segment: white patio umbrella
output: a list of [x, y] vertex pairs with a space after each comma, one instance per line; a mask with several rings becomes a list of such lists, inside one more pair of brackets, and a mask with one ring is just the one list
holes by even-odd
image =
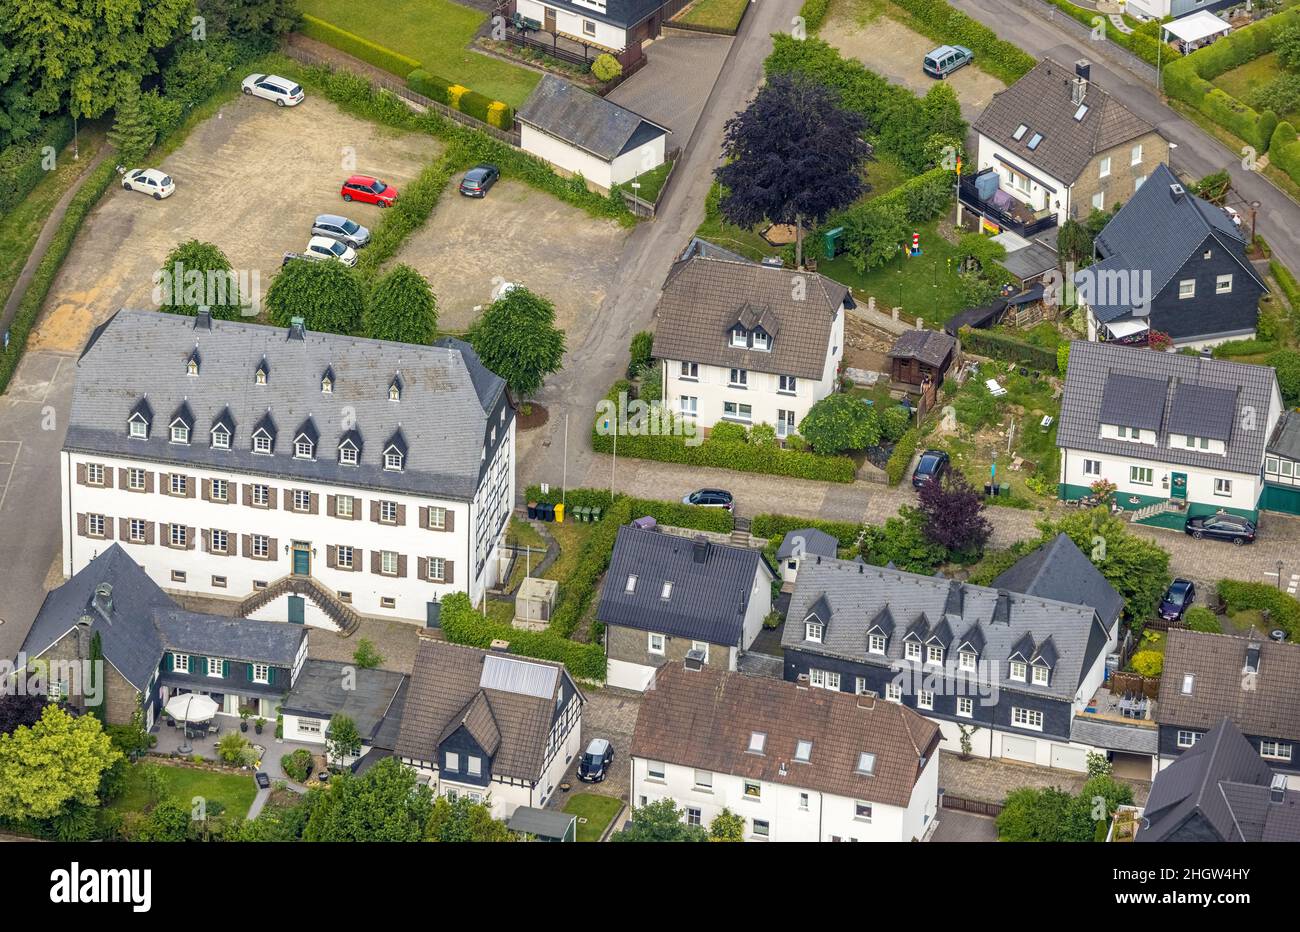
[[167, 703], [165, 707], [166, 713], [178, 721], [185, 722], [203, 722], [210, 721], [218, 710], [218, 704], [210, 696], [194, 693], [187, 693], [174, 696]]

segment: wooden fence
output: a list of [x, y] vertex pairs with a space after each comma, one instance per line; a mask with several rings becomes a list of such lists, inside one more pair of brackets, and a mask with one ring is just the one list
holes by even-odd
[[985, 816], [996, 816], [1002, 811], [1003, 807], [1000, 803], [992, 803], [960, 797], [956, 797], [945, 793], [941, 797], [942, 808], [962, 811]]
[[[435, 111], [441, 115], [489, 135], [501, 142], [518, 148], [520, 144], [520, 134], [517, 123], [511, 130], [503, 130], [485, 123], [470, 115], [414, 92], [398, 79], [354, 72], [367, 79], [374, 86], [390, 92], [419, 107]], [[281, 51], [304, 65], [334, 69], [336, 63], [295, 46], [287, 45]]]
[[1138, 693], [1148, 698], [1154, 699], [1158, 698], [1160, 683], [1160, 677], [1149, 677], [1130, 672], [1117, 671], [1112, 673], [1106, 685], [1111, 694], [1122, 695], [1132, 693]]

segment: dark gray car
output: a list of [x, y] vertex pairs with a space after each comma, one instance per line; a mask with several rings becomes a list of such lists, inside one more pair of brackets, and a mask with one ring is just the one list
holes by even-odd
[[355, 249], [360, 249], [367, 245], [370, 239], [370, 231], [365, 227], [343, 216], [326, 214], [318, 216], [314, 221], [311, 232], [313, 236], [324, 236], [338, 241]]

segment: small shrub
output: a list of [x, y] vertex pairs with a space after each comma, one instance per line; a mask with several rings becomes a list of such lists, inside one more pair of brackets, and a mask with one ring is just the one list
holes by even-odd
[[313, 756], [310, 751], [304, 748], [300, 748], [290, 753], [282, 756], [280, 762], [283, 772], [295, 782], [302, 783], [307, 780], [313, 770]]
[[1202, 606], [1191, 606], [1184, 617], [1184, 621], [1189, 629], [1200, 632], [1215, 633], [1220, 633], [1222, 629], [1217, 616], [1210, 610]]
[[611, 81], [621, 76], [623, 72], [622, 66], [615, 57], [607, 53], [602, 53], [593, 60], [590, 68], [592, 75], [600, 81], [605, 82]]
[[1155, 650], [1142, 650], [1135, 653], [1131, 659], [1131, 666], [1134, 672], [1144, 676], [1155, 677], [1161, 674], [1163, 667], [1163, 654]]

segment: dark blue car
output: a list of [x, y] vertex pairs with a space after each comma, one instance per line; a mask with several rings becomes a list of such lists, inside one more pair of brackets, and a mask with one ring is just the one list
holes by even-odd
[[1192, 581], [1178, 577], [1171, 584], [1162, 597], [1158, 609], [1160, 617], [1166, 621], [1175, 622], [1181, 620], [1188, 608], [1193, 604], [1195, 597], [1195, 587]]
[[927, 450], [922, 453], [912, 478], [914, 488], [919, 489], [927, 483], [931, 481], [941, 480], [950, 467], [949, 457], [946, 452], [937, 450]]

